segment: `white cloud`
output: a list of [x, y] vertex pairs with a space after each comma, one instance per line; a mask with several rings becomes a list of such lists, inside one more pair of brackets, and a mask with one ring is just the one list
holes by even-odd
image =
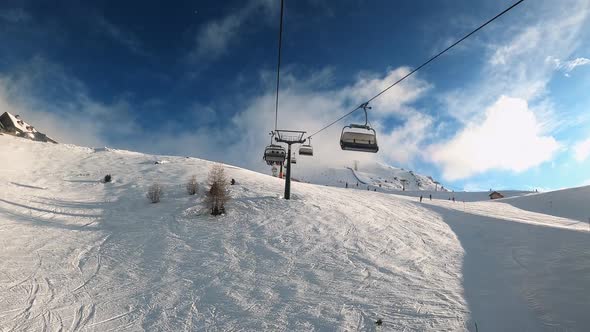
[[[416, 76], [409, 77], [401, 83], [391, 88], [370, 104], [373, 108], [372, 113], [379, 115], [390, 115], [396, 113], [403, 114], [408, 112], [402, 106], [412, 103], [427, 92], [432, 86], [424, 81], [417, 78], [417, 73]], [[373, 97], [379, 92], [384, 90], [410, 72], [410, 68], [406, 67], [402, 67], [393, 70], [389, 70], [383, 77], [372, 75], [364, 75], [360, 76], [356, 83], [342, 91], [344, 97], [348, 97], [353, 102], [364, 101]]]
[[583, 57], [579, 57], [572, 60], [564, 61], [552, 56], [548, 56], [545, 61], [553, 65], [556, 70], [560, 70], [564, 72], [564, 76], [570, 77], [570, 73], [577, 67], [578, 67], [590, 64], [590, 59], [588, 59]]
[[[127, 136], [138, 130], [134, 120], [130, 113], [128, 103], [122, 99], [110, 104], [106, 104], [92, 99], [87, 92], [85, 85], [76, 79], [67, 75], [62, 67], [51, 63], [38, 57], [18, 68], [12, 75], [0, 75], [0, 113], [6, 111], [22, 115], [25, 120], [33, 125], [40, 131], [62, 143], [70, 143], [86, 146], [103, 146], [109, 143], [109, 138]], [[45, 94], [51, 94], [49, 98]]]
[[[360, 110], [353, 116], [345, 119], [316, 136], [312, 141], [317, 158], [310, 160], [304, 158], [298, 163], [299, 167], [311, 166], [320, 163], [331, 165], [343, 165], [354, 159], [364, 160], [384, 158], [388, 161], [403, 163], [410, 162], [419, 155], [419, 145], [423, 138], [422, 134], [431, 124], [431, 118], [411, 110], [408, 105], [423, 94], [428, 84], [415, 77], [407, 87], [395, 91], [396, 99], [386, 98], [378, 103], [373, 104], [373, 108], [369, 112], [369, 118], [373, 126], [378, 129], [378, 140], [383, 148], [378, 155], [342, 151], [338, 143], [342, 127], [352, 122], [364, 122], [364, 116]], [[330, 71], [312, 75], [303, 80], [285, 73], [285, 83], [280, 95], [280, 106], [278, 127], [305, 130], [310, 134], [341, 115], [345, 114], [367, 97], [376, 94], [384, 86], [397, 80], [406, 69], [399, 68], [382, 75], [375, 74], [365, 75], [349, 86], [335, 89], [328, 89], [323, 86]], [[270, 82], [264, 94], [239, 103], [245, 105], [244, 110], [233, 117], [231, 127], [226, 130], [239, 133], [240, 142], [230, 147], [230, 155], [241, 156], [234, 162], [260, 169], [264, 169], [261, 163], [261, 150], [269, 141], [265, 134], [272, 130], [274, 125], [274, 82]], [[392, 114], [401, 120], [402, 125], [388, 132], [382, 129], [381, 120]], [[358, 95], [353, 94], [354, 88], [361, 86], [360, 82], [372, 82]], [[244, 154], [243, 151], [253, 151], [252, 154]]]
[[381, 152], [390, 161], [397, 165], [411, 165], [415, 158], [423, 154], [423, 142], [429, 138], [433, 122], [433, 118], [424, 114], [413, 112], [407, 118], [406, 122], [401, 126], [396, 128], [389, 133], [383, 133], [379, 141], [382, 147]]
[[494, 66], [505, 65], [510, 64], [537, 49], [542, 39], [542, 29], [538, 26], [530, 26], [525, 29], [514, 37], [509, 43], [498, 46], [489, 59], [489, 63]]
[[483, 121], [475, 121], [469, 124], [453, 138], [447, 142], [429, 147], [428, 152], [432, 161], [442, 166], [444, 177], [449, 180], [455, 180], [469, 177], [493, 169], [507, 170], [521, 172], [551, 159], [560, 146], [552, 136], [544, 136], [536, 116], [529, 108], [525, 100], [517, 98], [501, 97], [495, 104], [486, 110]]
[[251, 17], [262, 12], [263, 16], [267, 16], [272, 15], [277, 5], [275, 1], [269, 0], [247, 0], [244, 6], [234, 11], [230, 14], [220, 19], [207, 22], [198, 32], [195, 38], [195, 44], [189, 55], [189, 60], [196, 61], [216, 58], [225, 53], [230, 45], [236, 41], [241, 30]]
[[[91, 98], [86, 86], [78, 80], [69, 76], [63, 68], [37, 57], [9, 75], [0, 75], [0, 111], [7, 110], [22, 116], [41, 131], [61, 142], [87, 146], [108, 146], [154, 153], [197, 156], [263, 171], [268, 170], [262, 160], [263, 149], [269, 142], [268, 132], [274, 128], [274, 111], [275, 93], [273, 80], [265, 81], [265, 89], [259, 94], [226, 102], [241, 110], [233, 115], [227, 122], [221, 124], [211, 118], [219, 115], [219, 110], [212, 106], [194, 102], [181, 121], [197, 124], [195, 128], [187, 128], [186, 124], [178, 125], [179, 120], [172, 118], [167, 122], [161, 123], [157, 132], [148, 131], [138, 125], [130, 102], [123, 98], [113, 103], [104, 103]], [[339, 138], [342, 127], [351, 122], [363, 121], [360, 113], [337, 124], [315, 137], [312, 142], [317, 158], [300, 159], [298, 167], [313, 167], [320, 163], [342, 166], [354, 160], [367, 161], [381, 158], [400, 163], [409, 163], [420, 154], [419, 144], [433, 120], [411, 109], [408, 104], [420, 97], [428, 83], [415, 78], [408, 87], [395, 91], [397, 98], [389, 103], [380, 101], [370, 112], [372, 123], [378, 130], [378, 137], [383, 148], [381, 154], [367, 154], [342, 151], [339, 145]], [[396, 80], [406, 69], [397, 69], [384, 74], [366, 75], [347, 86], [329, 89], [331, 70], [324, 70], [312, 73], [303, 79], [295, 77], [287, 71], [284, 75], [280, 98], [279, 128], [307, 130], [309, 134], [351, 110], [351, 104], [358, 105], [366, 95], [374, 95], [383, 86]], [[388, 132], [382, 129], [381, 120], [393, 115], [401, 121], [400, 127]], [[359, 86], [361, 81], [372, 83], [357, 96], [350, 96], [354, 86]]]
[[574, 146], [574, 157], [577, 161], [582, 162], [586, 160], [590, 155], [590, 138], [587, 139], [582, 141], [577, 142]]
[[[556, 121], [551, 115], [553, 106], [546, 97], [547, 87], [554, 65], [545, 61], [548, 53], [563, 59], [569, 59], [578, 42], [580, 28], [588, 13], [579, 2], [567, 0], [575, 10], [573, 15], [560, 9], [555, 15], [541, 15], [543, 21], [520, 25], [507, 31], [502, 40], [492, 45], [478, 82], [444, 96], [449, 112], [466, 126], [447, 142], [426, 148], [426, 143], [438, 139], [440, 134], [432, 126], [441, 127], [441, 119], [422, 114], [409, 106], [428, 92], [432, 86], [418, 76], [411, 77], [373, 102], [370, 119], [378, 131], [381, 150], [378, 155], [340, 151], [338, 140], [342, 126], [353, 121], [362, 121], [360, 112], [325, 131], [313, 140], [317, 158], [301, 159], [297, 167], [309, 167], [319, 162], [338, 164], [355, 159], [361, 160], [383, 158], [391, 162], [408, 165], [419, 156], [440, 164], [448, 179], [462, 178], [492, 169], [525, 170], [551, 158], [560, 145], [544, 132]], [[32, 97], [25, 85], [19, 84], [21, 97], [7, 99], [13, 107], [19, 107], [39, 120], [31, 122], [51, 134], [56, 131], [61, 135], [73, 134], [82, 135], [83, 140], [60, 139], [82, 145], [109, 144], [110, 137], [105, 131], [112, 130], [129, 136], [120, 147], [158, 153], [195, 155], [260, 170], [266, 169], [262, 160], [262, 149], [268, 142], [267, 132], [272, 130], [274, 122], [274, 73], [265, 88], [260, 94], [225, 103], [241, 108], [224, 126], [214, 128], [209, 116], [219, 112], [209, 105], [194, 104], [192, 117], [205, 119], [206, 124], [189, 131], [172, 123], [164, 123], [156, 134], [136, 127], [125, 127], [126, 123], [135, 123], [124, 99], [109, 105], [90, 98], [83, 84], [67, 77], [61, 78], [73, 99], [66, 104], [48, 105]], [[282, 82], [279, 127], [313, 131], [348, 111], [407, 73], [409, 68], [403, 67], [379, 74], [360, 75], [355, 82], [343, 87], [330, 88], [331, 71], [321, 71], [303, 79], [284, 73]], [[210, 59], [224, 54], [232, 44], [238, 42], [243, 29], [259, 12], [277, 8], [275, 1], [249, 0], [238, 10], [218, 20], [206, 23], [198, 33], [192, 55], [194, 59]], [[402, 123], [394, 130], [384, 131], [381, 123], [392, 118]], [[5, 84], [5, 90], [15, 90], [13, 82]], [[516, 98], [501, 98], [504, 93]]]
[[[507, 170], [520, 172], [551, 159], [560, 146], [549, 133], [576, 125], [580, 116], [568, 110], [555, 109], [548, 86], [557, 65], [563, 66], [564, 70], [574, 69], [586, 61], [580, 60], [565, 64], [554, 60], [571, 58], [580, 45], [581, 38], [590, 10], [590, 1], [566, 0], [562, 2], [538, 1], [532, 14], [501, 30], [496, 30], [495, 40], [488, 45], [489, 53], [479, 75], [474, 82], [463, 87], [442, 95], [441, 99], [449, 114], [462, 124], [458, 133], [452, 135], [448, 141], [428, 148], [431, 155], [428, 159], [441, 165], [445, 178], [452, 180], [464, 178], [493, 169]], [[508, 94], [511, 98], [503, 97]]]
[[[524, 99], [531, 105], [531, 109], [537, 109], [537, 104], [542, 103], [549, 104], [550, 93], [548, 86], [555, 69], [555, 63], [546, 59], [550, 56], [559, 59], [569, 59], [579, 46], [590, 11], [590, 2], [583, 0], [565, 0], [560, 2], [548, 1], [537, 1], [530, 15], [501, 30], [495, 30], [495, 40], [488, 44], [489, 52], [479, 75], [474, 82], [440, 97], [447, 107], [448, 113], [462, 123], [471, 122], [473, 117], [481, 117], [481, 112], [497, 101], [500, 96], [505, 95]], [[561, 119], [573, 119], [574, 115], [559, 109], [559, 117], [555, 115], [556, 111], [550, 108], [543, 108], [543, 114], [537, 114], [543, 123], [552, 123]]]
[[576, 58], [576, 59], [566, 62], [565, 67], [567, 71], [571, 71], [576, 68], [576, 67], [590, 64], [590, 59], [584, 58]]

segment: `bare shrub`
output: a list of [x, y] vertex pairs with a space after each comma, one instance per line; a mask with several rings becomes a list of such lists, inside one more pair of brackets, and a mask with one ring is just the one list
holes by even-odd
[[160, 202], [160, 199], [162, 195], [162, 189], [159, 183], [154, 183], [154, 184], [150, 186], [146, 195], [146, 196], [152, 203], [156, 203]]
[[198, 185], [196, 177], [194, 174], [188, 182], [186, 186], [187, 191], [189, 195], [194, 195], [197, 193], [198, 189]]
[[211, 215], [219, 215], [225, 213], [225, 204], [230, 198], [229, 192], [227, 188], [228, 182], [223, 166], [219, 164], [215, 164], [210, 168], [208, 180], [209, 182], [209, 189], [207, 193], [207, 203], [211, 210]]
[[112, 178], [111, 174], [106, 174], [108, 175], [105, 175], [103, 182], [106, 183], [107, 183], [111, 182]]

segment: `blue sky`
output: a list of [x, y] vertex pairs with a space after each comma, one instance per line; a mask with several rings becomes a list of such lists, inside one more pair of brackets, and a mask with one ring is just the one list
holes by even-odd
[[[102, 1], [83, 3], [72, 1], [18, 1], [0, 3], [0, 39], [4, 47], [0, 55], [0, 109], [20, 114], [41, 130], [63, 142], [93, 146], [109, 146], [152, 153], [190, 155], [226, 162], [269, 173], [260, 156], [274, 125], [274, 88], [279, 0], [266, 0], [162, 2]], [[339, 151], [338, 138], [342, 125], [362, 120], [358, 113], [313, 138], [317, 156], [304, 162], [309, 167], [320, 164], [333, 165], [373, 159], [434, 176], [452, 189], [527, 188], [554, 189], [590, 183], [590, 0], [528, 0], [371, 104], [370, 123], [379, 130], [380, 152], [376, 155]], [[437, 52], [510, 5], [513, 1], [438, 1], [286, 0], [279, 127], [313, 132], [358, 105]]]

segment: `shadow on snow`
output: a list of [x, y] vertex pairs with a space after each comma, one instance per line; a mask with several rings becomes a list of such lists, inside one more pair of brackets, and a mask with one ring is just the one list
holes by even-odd
[[468, 214], [435, 206], [428, 207], [438, 213], [456, 234], [465, 252], [463, 267], [463, 283], [465, 295], [471, 314], [469, 329], [475, 331], [476, 322], [480, 331], [569, 331], [582, 330], [590, 326], [590, 249], [590, 233], [580, 231], [515, 222], [504, 221], [488, 217]]

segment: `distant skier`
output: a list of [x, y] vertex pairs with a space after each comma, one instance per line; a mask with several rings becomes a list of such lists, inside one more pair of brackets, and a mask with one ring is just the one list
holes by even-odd
[[236, 182], [234, 178], [232, 178], [230, 183], [232, 184], [230, 185], [235, 185]]
[[455, 197], [453, 195], [452, 200], [454, 203], [455, 201]]
[[348, 188], [348, 182], [346, 182], [345, 187], [346, 188]]
[[421, 194], [419, 199], [421, 203], [423, 199], [423, 197]]
[[359, 186], [359, 182], [357, 180], [356, 186], [358, 187]]
[[429, 194], [429, 199], [432, 200], [432, 196], [433, 195]]
[[378, 191], [376, 189], [376, 188], [374, 188], [374, 192]]

